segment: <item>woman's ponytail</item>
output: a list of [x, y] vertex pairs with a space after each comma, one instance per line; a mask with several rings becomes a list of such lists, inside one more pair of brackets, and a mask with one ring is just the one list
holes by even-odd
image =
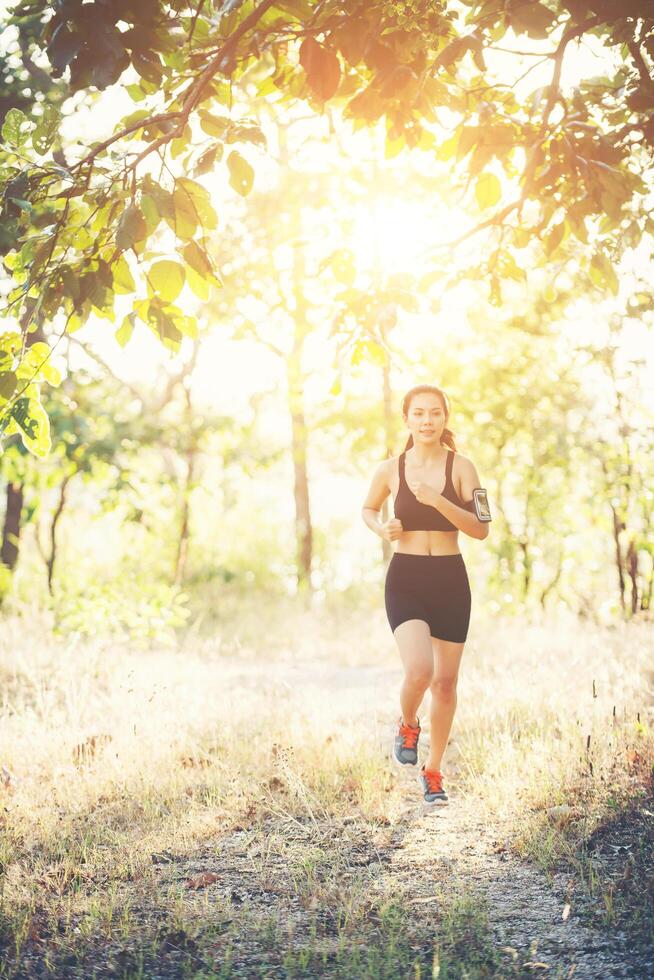
[[456, 452], [456, 446], [454, 433], [448, 428], [445, 428], [443, 431], [440, 442], [444, 445]]

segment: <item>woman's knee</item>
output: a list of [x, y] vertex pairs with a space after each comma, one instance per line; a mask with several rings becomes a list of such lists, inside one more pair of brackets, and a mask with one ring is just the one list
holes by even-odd
[[419, 662], [405, 666], [405, 681], [410, 687], [419, 688], [425, 690], [429, 687], [432, 680], [433, 672], [433, 667]]
[[431, 682], [434, 671], [434, 663], [429, 634], [429, 628], [426, 622], [419, 620], [405, 621], [398, 627], [395, 632], [405, 673], [405, 683], [412, 688], [419, 688], [424, 692]]
[[457, 677], [446, 677], [433, 676], [430, 686], [431, 695], [441, 701], [450, 701], [455, 699], [457, 694]]

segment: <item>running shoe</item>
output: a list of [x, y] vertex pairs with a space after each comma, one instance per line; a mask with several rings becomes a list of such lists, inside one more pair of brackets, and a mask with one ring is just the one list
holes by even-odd
[[418, 775], [418, 781], [423, 793], [425, 804], [430, 806], [445, 805], [449, 802], [448, 796], [443, 787], [443, 778], [441, 770], [426, 770], [423, 764]]
[[394, 738], [393, 753], [392, 757], [395, 764], [401, 767], [417, 765], [418, 759], [418, 741], [421, 729], [419, 719], [417, 726], [410, 726], [404, 723], [402, 717], [398, 721], [399, 729]]

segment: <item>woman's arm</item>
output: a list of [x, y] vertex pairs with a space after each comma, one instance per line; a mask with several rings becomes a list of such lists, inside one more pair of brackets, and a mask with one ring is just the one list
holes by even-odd
[[381, 537], [384, 537], [383, 526], [378, 515], [384, 501], [391, 492], [388, 483], [388, 459], [379, 464], [373, 476], [367, 496], [362, 507], [362, 518], [368, 527]]
[[[439, 503], [438, 507], [450, 521], [470, 536], [483, 540], [488, 536], [489, 532], [488, 522], [479, 521], [474, 510], [473, 499], [473, 490], [482, 486], [481, 482], [474, 463], [467, 457], [457, 454], [454, 460], [458, 459], [458, 467], [461, 487], [460, 496], [466, 506], [470, 505], [472, 512], [462, 508], [440, 495], [440, 499], [444, 506]], [[447, 508], [452, 509], [455, 513], [451, 516]]]

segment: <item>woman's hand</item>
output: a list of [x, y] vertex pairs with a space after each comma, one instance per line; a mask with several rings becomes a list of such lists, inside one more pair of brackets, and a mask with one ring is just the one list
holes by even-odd
[[398, 539], [403, 532], [401, 521], [397, 518], [393, 518], [381, 525], [381, 536], [391, 542]]
[[407, 485], [414, 494], [419, 502], [430, 506], [437, 507], [440, 496], [439, 492], [429, 485], [421, 481], [413, 481]]

